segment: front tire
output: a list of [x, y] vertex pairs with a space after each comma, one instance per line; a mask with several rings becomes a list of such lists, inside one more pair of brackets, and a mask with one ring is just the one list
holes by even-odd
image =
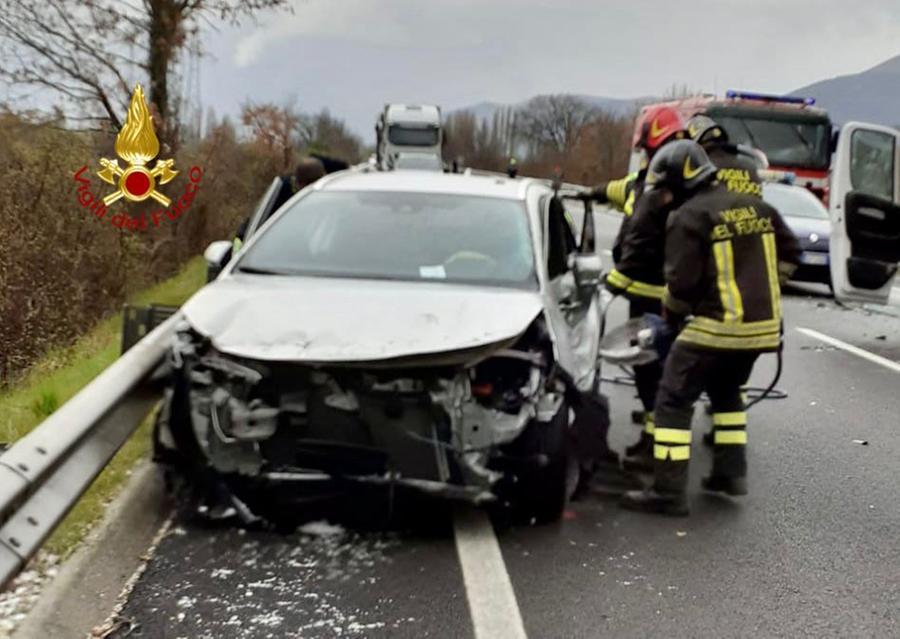
[[560, 520], [568, 503], [571, 480], [571, 451], [569, 445], [569, 432], [570, 411], [567, 403], [563, 401], [554, 417], [548, 422], [532, 421], [513, 444], [511, 453], [524, 458], [541, 457], [544, 461], [542, 465], [524, 467], [512, 472], [511, 483], [508, 499], [515, 517], [529, 522], [550, 523]]

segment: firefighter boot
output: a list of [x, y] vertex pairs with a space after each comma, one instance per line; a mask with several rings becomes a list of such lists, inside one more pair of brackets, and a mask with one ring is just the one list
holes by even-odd
[[720, 492], [732, 496], [742, 496], [748, 494], [747, 483], [745, 477], [731, 477], [712, 474], [701, 479], [701, 484], [704, 490], [715, 492]]
[[[715, 444], [713, 452], [713, 466], [711, 474], [700, 481], [704, 490], [723, 493], [732, 496], [740, 496], [748, 494], [746, 476], [747, 472], [746, 453], [746, 436], [743, 431], [730, 431], [739, 433], [737, 441], [745, 442], [737, 444]], [[724, 439], [720, 431], [715, 437], [720, 440]]]
[[654, 465], [655, 473], [655, 480], [653, 486], [642, 491], [629, 491], [622, 497], [620, 504], [624, 509], [672, 516], [685, 516], [689, 514], [689, 508], [686, 491], [688, 475], [688, 462], [656, 461]]
[[626, 456], [623, 460], [623, 469], [628, 472], [648, 473], [653, 470], [653, 463], [654, 437], [655, 425], [652, 413], [646, 413], [644, 419], [644, 428], [638, 441], [625, 449]]

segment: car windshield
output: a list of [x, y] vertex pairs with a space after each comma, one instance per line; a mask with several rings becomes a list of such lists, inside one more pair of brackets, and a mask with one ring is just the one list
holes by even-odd
[[505, 199], [432, 193], [319, 191], [302, 198], [285, 211], [251, 244], [237, 266], [237, 271], [291, 275], [309, 275], [416, 281], [432, 280], [537, 289], [532, 243], [524, 203]]
[[439, 132], [438, 128], [430, 126], [418, 127], [412, 127], [396, 125], [389, 126], [389, 141], [393, 144], [399, 146], [406, 146], [429, 147], [437, 145], [439, 140]]
[[829, 166], [830, 154], [830, 132], [828, 124], [821, 121], [781, 120], [733, 115], [716, 114], [715, 118], [726, 130], [731, 141], [737, 144], [745, 144], [759, 149], [765, 153], [771, 165], [779, 167], [796, 167], [825, 169]]
[[828, 219], [827, 211], [818, 199], [803, 187], [790, 186], [777, 184], [765, 184], [763, 188], [763, 197], [766, 202], [778, 210], [784, 217], [798, 217], [820, 219]]

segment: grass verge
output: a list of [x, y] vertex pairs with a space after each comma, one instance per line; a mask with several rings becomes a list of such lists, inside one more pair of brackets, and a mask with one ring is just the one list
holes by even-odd
[[[114, 361], [119, 356], [122, 316], [118, 313], [99, 324], [70, 346], [49, 351], [13, 389], [0, 394], [0, 441], [13, 442], [29, 432], [46, 417], [75, 394]], [[150, 446], [150, 421], [149, 417], [136, 433], [126, 443], [47, 542], [44, 549], [63, 558], [70, 553], [90, 528], [103, 514], [105, 506], [115, 495], [137, 461], [148, 454]], [[136, 304], [156, 303], [170, 305], [180, 305], [205, 283], [205, 262], [199, 257], [191, 261], [175, 276], [133, 296], [129, 301]]]

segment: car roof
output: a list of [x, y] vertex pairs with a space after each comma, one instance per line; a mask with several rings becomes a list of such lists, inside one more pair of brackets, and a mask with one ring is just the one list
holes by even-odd
[[519, 200], [524, 200], [528, 189], [533, 186], [547, 186], [541, 181], [524, 178], [509, 178], [499, 174], [490, 176], [457, 174], [397, 169], [390, 171], [369, 171], [351, 170], [333, 174], [322, 179], [314, 185], [316, 190], [333, 191], [383, 191], [452, 194], [491, 197]]

